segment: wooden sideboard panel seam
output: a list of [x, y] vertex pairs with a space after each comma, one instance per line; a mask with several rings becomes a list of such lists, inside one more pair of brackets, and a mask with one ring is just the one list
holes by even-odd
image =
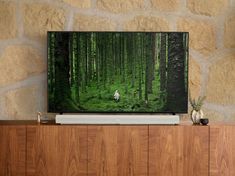
[[25, 148], [25, 160], [26, 158], [25, 163], [25, 176], [27, 176], [27, 172], [26, 174], [27, 168], [27, 141], [28, 143], [27, 136], [27, 126], [25, 126], [25, 134], [26, 138], [25, 136], [26, 143]]
[[150, 135], [149, 130], [150, 130], [150, 126], [148, 124], [148, 142], [147, 151], [148, 149], [147, 158], [147, 176], [149, 176], [149, 145], [150, 147], [149, 143], [149, 139]]
[[210, 127], [208, 127], [208, 135], [209, 133], [208, 139], [209, 137], [208, 142], [208, 176], [210, 176], [210, 152], [211, 142], [210, 137], [211, 139], [210, 132]]

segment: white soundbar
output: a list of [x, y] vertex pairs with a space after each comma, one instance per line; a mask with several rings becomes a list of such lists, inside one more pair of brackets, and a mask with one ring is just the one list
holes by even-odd
[[180, 120], [179, 115], [132, 115], [134, 114], [128, 115], [96, 115], [86, 114], [70, 115], [64, 114], [66, 115], [56, 115], [56, 123], [61, 124], [167, 124], [165, 125], [172, 124], [179, 124]]

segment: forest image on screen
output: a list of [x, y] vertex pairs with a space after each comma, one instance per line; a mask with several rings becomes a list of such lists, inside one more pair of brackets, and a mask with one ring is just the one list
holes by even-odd
[[187, 113], [188, 85], [188, 33], [184, 32], [48, 32], [48, 112], [127, 112], [173, 113]]

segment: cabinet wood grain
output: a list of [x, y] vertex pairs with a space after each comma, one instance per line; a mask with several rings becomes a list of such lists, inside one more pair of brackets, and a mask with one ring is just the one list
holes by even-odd
[[88, 126], [88, 175], [91, 176], [147, 176], [148, 174], [147, 168], [148, 160], [148, 126]]
[[51, 124], [47, 125], [27, 124], [20, 124], [4, 123], [0, 122], [0, 176], [67, 176], [153, 176], [235, 176], [235, 125], [225, 125], [221, 124], [217, 125], [203, 126], [179, 125], [175, 126], [167, 125], [87, 125], [59, 125]]
[[230, 126], [228, 125], [224, 126], [218, 125], [220, 126], [211, 126], [210, 129], [210, 176], [234, 176], [235, 174], [235, 126]]
[[196, 126], [150, 126], [149, 129], [149, 175], [152, 176], [208, 176], [208, 166], [209, 136], [209, 131], [208, 127]]
[[0, 175], [3, 176], [25, 176], [25, 172], [26, 152], [26, 127], [24, 126], [19, 126], [9, 125], [11, 126], [5, 125], [6, 126], [0, 125]]
[[27, 176], [75, 176], [83, 176], [87, 175], [87, 126], [28, 126], [27, 129]]

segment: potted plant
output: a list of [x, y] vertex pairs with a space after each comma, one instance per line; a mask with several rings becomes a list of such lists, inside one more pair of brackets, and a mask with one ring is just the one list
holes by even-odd
[[189, 96], [189, 100], [192, 107], [191, 115], [191, 119], [194, 125], [195, 124], [200, 124], [200, 119], [204, 118], [203, 117], [203, 112], [201, 108], [202, 108], [204, 101], [206, 97], [204, 96], [199, 96], [198, 99], [192, 99], [191, 96]]

